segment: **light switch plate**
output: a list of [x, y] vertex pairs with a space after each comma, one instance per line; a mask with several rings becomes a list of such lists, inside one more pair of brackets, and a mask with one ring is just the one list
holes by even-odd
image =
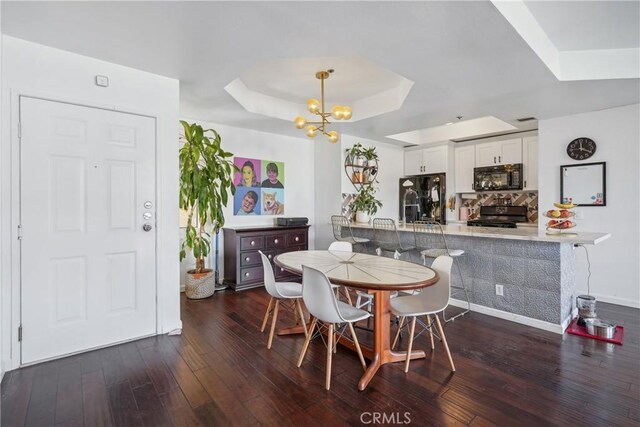
[[104, 87], [108, 87], [109, 85], [109, 80], [107, 76], [96, 75], [95, 78], [95, 84], [98, 86]]

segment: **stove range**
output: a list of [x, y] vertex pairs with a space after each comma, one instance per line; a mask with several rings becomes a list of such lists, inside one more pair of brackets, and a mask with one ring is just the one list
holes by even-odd
[[517, 228], [517, 223], [522, 222], [527, 222], [527, 206], [512, 206], [496, 205], [494, 206], [482, 206], [480, 209], [480, 218], [467, 221], [467, 226], [507, 228]]

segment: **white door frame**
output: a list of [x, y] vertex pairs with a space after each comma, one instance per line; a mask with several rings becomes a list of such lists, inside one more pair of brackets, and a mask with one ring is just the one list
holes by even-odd
[[[138, 109], [111, 105], [103, 105], [76, 99], [68, 99], [57, 94], [49, 94], [17, 89], [10, 89], [11, 106], [10, 111], [11, 160], [11, 202], [10, 206], [11, 218], [11, 256], [10, 281], [11, 285], [10, 306], [11, 321], [10, 328], [10, 352], [11, 358], [5, 368], [6, 372], [26, 365], [21, 365], [21, 344], [18, 338], [18, 328], [21, 324], [21, 246], [18, 237], [18, 226], [20, 222], [21, 205], [20, 196], [20, 148], [19, 137], [20, 103], [21, 97], [26, 97], [49, 101], [71, 104], [84, 107], [107, 110], [148, 117], [153, 119], [155, 123], [155, 139], [154, 146], [156, 207], [161, 207], [162, 195], [158, 187], [160, 180], [160, 159], [158, 147], [158, 112], [145, 112]], [[161, 316], [160, 291], [158, 287], [159, 275], [155, 274], [156, 334], [160, 331]], [[161, 221], [156, 210], [156, 225], [155, 264], [157, 273], [159, 262], [159, 253], [158, 246]], [[0, 283], [0, 295], [4, 294]], [[6, 325], [1, 326], [6, 330]], [[9, 212], [8, 208], [5, 212]]]

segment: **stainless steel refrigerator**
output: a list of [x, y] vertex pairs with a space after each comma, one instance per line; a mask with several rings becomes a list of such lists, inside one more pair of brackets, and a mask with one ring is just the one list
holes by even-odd
[[401, 178], [399, 182], [399, 219], [411, 223], [417, 220], [434, 220], [444, 224], [446, 223], [446, 215], [445, 211], [446, 197], [446, 174], [431, 174], [427, 175], [423, 175]]

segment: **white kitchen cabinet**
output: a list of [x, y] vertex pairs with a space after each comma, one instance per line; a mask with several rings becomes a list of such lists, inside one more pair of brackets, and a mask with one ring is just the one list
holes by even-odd
[[472, 145], [471, 146], [457, 147], [456, 146], [454, 154], [455, 188], [455, 193], [469, 193], [474, 191], [473, 187], [474, 169], [476, 166], [476, 147]]
[[404, 176], [417, 175], [422, 174], [422, 154], [421, 150], [413, 150], [411, 151], [405, 151], [404, 156]]
[[538, 190], [538, 137], [535, 136], [523, 138], [523, 161], [522, 159], [523, 166], [524, 186], [523, 191], [529, 191]]
[[442, 145], [419, 150], [404, 151], [404, 176], [439, 173], [446, 173], [447, 169], [448, 155], [448, 145]]
[[476, 167], [482, 167], [507, 164], [522, 163], [522, 138], [484, 143], [476, 145]]

